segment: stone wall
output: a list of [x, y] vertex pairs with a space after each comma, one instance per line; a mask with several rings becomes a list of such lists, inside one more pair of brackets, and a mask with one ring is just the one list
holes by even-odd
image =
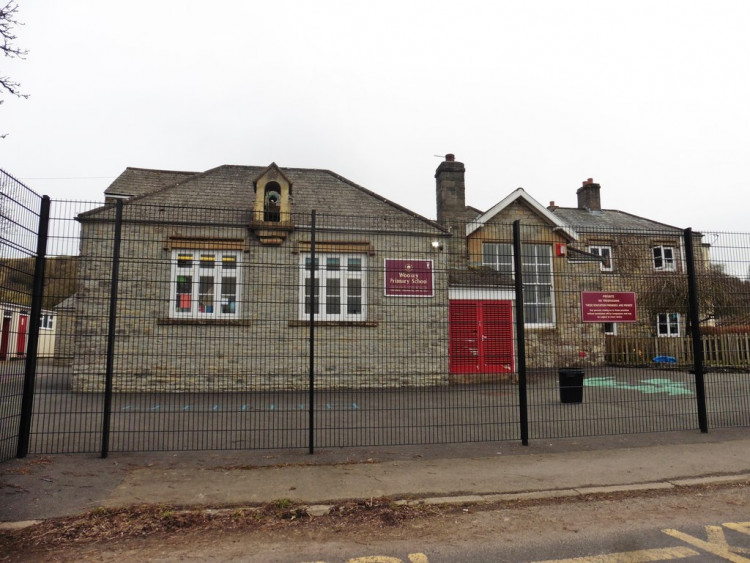
[[[118, 299], [113, 386], [116, 391], [184, 392], [306, 389], [308, 382], [309, 358], [309, 326], [300, 315], [300, 249], [310, 242], [310, 233], [303, 229], [294, 230], [279, 247], [260, 244], [248, 228], [143, 224], [128, 222], [123, 224]], [[368, 388], [437, 385], [448, 383], [447, 277], [443, 254], [431, 248], [434, 232], [420, 233], [329, 231], [317, 234], [320, 245], [352, 242], [367, 243], [367, 319], [359, 323], [328, 323], [316, 327], [316, 387], [321, 388]], [[210, 322], [170, 318], [171, 238], [200, 237], [205, 241], [242, 240], [240, 315], [236, 320]], [[73, 389], [77, 391], [102, 391], [105, 384], [106, 358], [113, 226], [110, 221], [83, 222], [81, 268], [76, 313], [77, 352], [73, 364]], [[401, 298], [384, 296], [383, 265], [386, 258], [434, 260], [435, 295], [428, 298]]]
[[56, 335], [54, 353], [54, 365], [67, 366], [71, 365], [73, 359], [76, 351], [75, 335], [76, 303], [76, 296], [71, 296], [54, 308], [55, 318], [55, 327]]

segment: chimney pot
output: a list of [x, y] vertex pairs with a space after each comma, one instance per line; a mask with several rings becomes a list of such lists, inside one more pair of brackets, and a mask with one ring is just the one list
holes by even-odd
[[453, 162], [455, 159], [455, 155], [451, 153], [449, 153], [445, 155], [445, 161], [448, 162]]

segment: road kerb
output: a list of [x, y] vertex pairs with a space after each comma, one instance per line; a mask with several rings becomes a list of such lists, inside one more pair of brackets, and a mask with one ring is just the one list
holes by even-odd
[[604, 494], [622, 492], [626, 492], [669, 489], [674, 488], [673, 482], [657, 482], [653, 483], [644, 483], [621, 485], [585, 487], [577, 488], [576, 490], [580, 495], [595, 494]]
[[26, 521], [4, 522], [0, 522], [0, 531], [11, 531], [24, 529], [33, 526], [42, 522], [42, 520], [24, 520]]
[[704, 477], [688, 478], [669, 481], [676, 486], [693, 486], [708, 485], [730, 483], [750, 481], [750, 474], [741, 474], [737, 475], [710, 476]]

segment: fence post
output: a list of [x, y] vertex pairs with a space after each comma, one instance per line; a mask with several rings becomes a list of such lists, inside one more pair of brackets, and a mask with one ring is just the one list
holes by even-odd
[[311, 217], [310, 269], [311, 267], [310, 281], [311, 285], [310, 292], [309, 342], [309, 386], [308, 390], [309, 416], [309, 435], [308, 439], [310, 456], [314, 453], [314, 409], [315, 393], [314, 389], [315, 377], [315, 312], [317, 301], [316, 278], [316, 236], [316, 210], [312, 210]]
[[110, 297], [105, 381], [105, 391], [103, 417], [102, 434], [101, 457], [107, 458], [109, 450], [109, 440], [112, 396], [116, 319], [118, 292], [122, 218], [123, 206], [123, 199], [117, 199], [115, 207], [115, 216]]
[[704, 376], [705, 372], [703, 350], [700, 325], [699, 302], [699, 292], [694, 253], [693, 232], [691, 228], [686, 228], [684, 232], [684, 241], [685, 245], [688, 280], [689, 311], [688, 312], [692, 341], [697, 406], [699, 426], [702, 433], [708, 433], [708, 428]]
[[29, 448], [37, 363], [38, 343], [43, 296], [46, 260], [46, 252], [50, 211], [50, 198], [46, 195], [41, 198], [34, 275], [33, 280], [29, 327], [29, 337], [25, 362], [25, 370], [17, 451], [17, 458], [23, 458], [27, 456]]
[[521, 246], [520, 221], [516, 219], [513, 224], [513, 247], [515, 294], [515, 310], [518, 360], [520, 426], [522, 445], [528, 446], [528, 414], [526, 368], [524, 307]]

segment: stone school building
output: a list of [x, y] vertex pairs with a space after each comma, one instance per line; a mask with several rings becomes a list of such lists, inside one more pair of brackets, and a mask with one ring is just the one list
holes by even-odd
[[328, 170], [226, 165], [200, 173], [127, 168], [105, 192], [106, 205], [78, 216], [81, 226], [80, 265], [74, 319], [73, 389], [98, 392], [105, 386], [116, 200], [123, 201], [113, 372], [114, 390], [172, 392], [306, 389], [310, 367], [310, 314], [314, 311], [314, 377], [318, 388], [391, 388], [479, 382], [506, 378], [516, 370], [512, 222], [518, 219], [523, 223], [524, 316], [528, 367], [551, 368], [573, 364], [600, 365], [606, 362], [606, 339], [627, 334], [658, 338], [684, 335], [686, 319], [666, 302], [664, 312], [639, 307], [636, 323], [581, 323], [581, 292], [623, 291], [644, 292], [637, 280], [685, 272], [681, 229], [616, 210], [602, 209], [600, 186], [589, 179], [576, 191], [577, 207], [544, 206], [519, 187], [485, 212], [466, 205], [465, 167], [450, 154], [435, 170], [437, 221], [425, 218]]
[[[330, 171], [271, 166], [222, 166], [199, 174], [128, 168], [106, 191], [106, 205], [78, 216], [81, 226], [80, 271], [77, 299], [73, 388], [82, 392], [104, 389], [116, 200], [123, 200], [113, 381], [116, 391], [227, 391], [303, 389], [308, 386], [310, 314], [314, 306], [316, 387], [323, 388], [422, 386], [446, 384], [448, 380], [447, 284], [446, 263], [447, 229]], [[313, 297], [312, 214], [315, 209], [315, 293]]]

